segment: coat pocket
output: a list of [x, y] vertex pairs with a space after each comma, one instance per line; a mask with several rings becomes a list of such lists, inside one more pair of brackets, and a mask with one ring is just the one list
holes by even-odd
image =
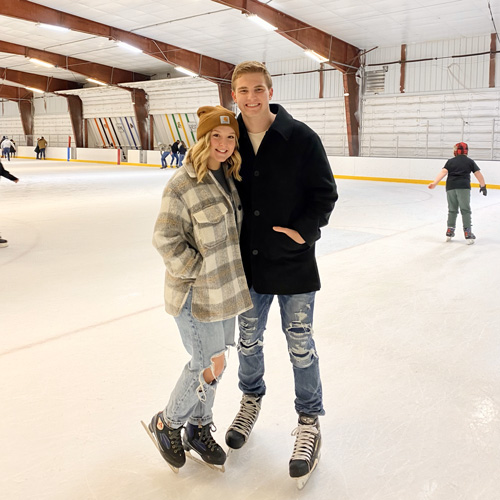
[[204, 248], [212, 248], [226, 240], [228, 236], [228, 233], [225, 214], [229, 213], [227, 207], [222, 203], [218, 203], [204, 208], [204, 209], [192, 214], [195, 222], [194, 227], [195, 238]]

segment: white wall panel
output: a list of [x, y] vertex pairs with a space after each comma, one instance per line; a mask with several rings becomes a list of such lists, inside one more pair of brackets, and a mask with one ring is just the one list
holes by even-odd
[[7, 117], [18, 117], [20, 113], [19, 108], [17, 102], [6, 100], [1, 100], [0, 103], [0, 118]]
[[324, 66], [329, 70], [324, 72], [324, 85], [323, 98], [334, 98], [343, 97], [344, 91], [343, 79], [343, 75], [341, 71], [335, 70], [331, 71], [329, 66]]
[[114, 87], [102, 88], [95, 88], [81, 89], [77, 91], [72, 91], [71, 93], [79, 95], [83, 104], [83, 116], [85, 119], [99, 117], [116, 117], [134, 115], [131, 92]]
[[[433, 59], [428, 61], [414, 62], [406, 62], [405, 91], [409, 93], [418, 92], [453, 91], [468, 90], [479, 88], [488, 88], [489, 80], [489, 55], [462, 57], [455, 57], [486, 52], [490, 50], [490, 35], [437, 41], [407, 45], [406, 54], [406, 60]], [[401, 60], [401, 46], [395, 47], [378, 48], [365, 54], [366, 66], [366, 71], [371, 71], [382, 68], [385, 63], [388, 70], [386, 75], [385, 94], [399, 93], [399, 84], [401, 67], [399, 63], [389, 64]]]
[[39, 97], [34, 97], [33, 102], [35, 115], [46, 115], [65, 114], [69, 114], [67, 100], [65, 97], [59, 96], [46, 95]]
[[290, 101], [280, 102], [295, 119], [302, 121], [311, 127], [320, 137], [326, 150], [328, 155], [344, 155], [348, 153], [344, 104], [343, 98], [337, 99], [320, 99], [313, 101]]
[[220, 101], [217, 85], [200, 78], [185, 77], [187, 78], [180, 78], [142, 82], [138, 82], [130, 85], [132, 87], [142, 88], [147, 92], [149, 100], [149, 110], [150, 114], [190, 113], [195, 113], [198, 108], [203, 105], [219, 105]]
[[[17, 145], [22, 145], [26, 143], [24, 133], [20, 116], [18, 111], [17, 116], [0, 116], [0, 138], [5, 135], [14, 140]], [[17, 107], [17, 103], [13, 103], [16, 107]]]
[[69, 115], [39, 115], [35, 114], [34, 121], [34, 135], [35, 139], [42, 136], [48, 141], [48, 145], [55, 147], [64, 147], [68, 145], [68, 137], [71, 137], [71, 141], [73, 145], [75, 144], [71, 122]]
[[500, 159], [500, 89], [485, 89], [477, 93], [461, 92], [419, 95], [402, 94], [395, 96], [365, 96], [364, 100], [361, 142], [361, 156], [431, 157], [444, 158], [451, 156], [453, 145], [461, 141], [468, 142], [472, 158], [485, 159]]
[[314, 99], [319, 97], [319, 74], [320, 64], [304, 56], [304, 58], [268, 63], [267, 67], [273, 78], [274, 99], [280, 101], [287, 100]]

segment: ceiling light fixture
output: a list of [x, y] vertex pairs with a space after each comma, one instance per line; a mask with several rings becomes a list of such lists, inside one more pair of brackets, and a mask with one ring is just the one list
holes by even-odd
[[177, 66], [176, 69], [181, 72], [189, 76], [196, 77], [199, 75], [197, 74], [192, 71], [181, 66]]
[[66, 32], [70, 31], [70, 29], [60, 26], [47, 24], [43, 23], [37, 23], [36, 25], [39, 27], [46, 29], [55, 30], [55, 31]]
[[269, 23], [258, 16], [254, 14], [250, 14], [246, 16], [248, 19], [268, 31], [276, 31], [278, 28]]
[[307, 56], [315, 61], [320, 63], [327, 62], [329, 59], [323, 56], [312, 50], [308, 49], [309, 50], [305, 50], [305, 52], [306, 56]]
[[42, 93], [43, 95], [44, 91], [39, 89], [27, 86], [25, 87], [28, 91], [29, 90], [36, 93]]
[[35, 58], [28, 58], [30, 62], [31, 62], [36, 65], [45, 67], [50, 68], [54, 67], [54, 65], [45, 61], [40, 60]]
[[108, 84], [99, 80], [92, 78], [87, 78], [87, 81], [93, 83], [104, 86], [107, 86]]
[[132, 52], [138, 53], [142, 53], [142, 50], [127, 43], [121, 41], [117, 41], [117, 45], [123, 48]]

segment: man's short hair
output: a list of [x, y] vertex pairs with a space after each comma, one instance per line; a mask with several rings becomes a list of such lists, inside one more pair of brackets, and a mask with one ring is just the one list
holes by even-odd
[[260, 73], [264, 75], [266, 85], [270, 90], [272, 87], [272, 80], [271, 76], [269, 72], [264, 64], [257, 61], [246, 61], [238, 64], [235, 68], [233, 72], [231, 84], [232, 90], [236, 90], [235, 85], [236, 80], [241, 76], [245, 74], [254, 73]]

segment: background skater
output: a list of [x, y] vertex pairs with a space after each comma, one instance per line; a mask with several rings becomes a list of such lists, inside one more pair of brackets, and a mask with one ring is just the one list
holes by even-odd
[[446, 237], [449, 242], [455, 235], [456, 222], [459, 209], [461, 214], [463, 224], [464, 236], [468, 244], [473, 244], [476, 238], [471, 229], [472, 224], [471, 218], [470, 195], [471, 191], [470, 174], [473, 173], [479, 182], [480, 186], [480, 191], [484, 196], [488, 195], [484, 177], [476, 163], [468, 157], [468, 144], [461, 142], [454, 145], [454, 158], [449, 159], [434, 181], [428, 185], [428, 189], [434, 189], [439, 182], [448, 175], [446, 182], [446, 189], [448, 205], [448, 215]]

